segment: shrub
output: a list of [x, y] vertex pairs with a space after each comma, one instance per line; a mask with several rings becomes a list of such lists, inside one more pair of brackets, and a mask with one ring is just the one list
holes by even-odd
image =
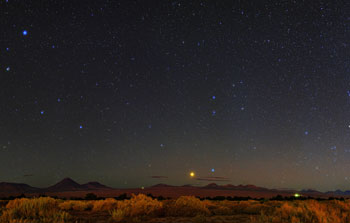
[[96, 200], [97, 199], [97, 195], [96, 195], [93, 193], [87, 193], [85, 196], [85, 200]]
[[117, 208], [118, 202], [118, 201], [113, 198], [108, 198], [104, 200], [93, 201], [93, 205], [92, 209], [94, 212], [103, 211], [110, 211], [116, 208]]
[[89, 201], [78, 201], [68, 200], [70, 201], [65, 201], [61, 203], [58, 205], [61, 210], [73, 210], [80, 211], [91, 210], [93, 206], [93, 203]]
[[116, 210], [113, 210], [110, 212], [113, 220], [117, 221], [121, 221], [127, 219], [132, 219], [133, 221], [140, 220], [140, 218], [145, 217], [153, 217], [158, 216], [161, 214], [163, 205], [162, 202], [156, 200], [143, 194], [138, 194], [140, 195], [132, 195], [132, 197], [130, 200], [118, 201], [118, 205]]
[[10, 201], [6, 206], [6, 208], [3, 212], [0, 218], [0, 222], [43, 222], [63, 222], [68, 221], [70, 217], [69, 214], [63, 211], [59, 210], [58, 205], [58, 201], [52, 198], [47, 197], [43, 198], [44, 197], [40, 198], [29, 199], [25, 198], [17, 199]]
[[182, 216], [193, 217], [197, 215], [209, 215], [210, 213], [208, 209], [205, 204], [197, 198], [196, 198], [192, 196], [181, 196], [174, 202], [170, 204], [170, 206], [167, 211], [170, 216]]

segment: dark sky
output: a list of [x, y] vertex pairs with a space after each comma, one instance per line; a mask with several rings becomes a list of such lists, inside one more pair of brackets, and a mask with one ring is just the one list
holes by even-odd
[[42, 187], [55, 183], [65, 177], [71, 177], [79, 182], [98, 181], [113, 187], [138, 187], [161, 183], [180, 185], [186, 184], [203, 185], [211, 182], [189, 178], [189, 172], [194, 171], [199, 178], [228, 179], [217, 183], [250, 184], [272, 188], [312, 188], [320, 190], [350, 189], [350, 7], [342, 1], [134, 1], [110, 1], [60, 0], [54, 1], [0, 0], [0, 101], [0, 181], [23, 182]]

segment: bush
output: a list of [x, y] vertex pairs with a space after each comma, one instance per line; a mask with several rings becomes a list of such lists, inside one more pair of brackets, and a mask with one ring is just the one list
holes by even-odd
[[116, 210], [113, 210], [110, 212], [113, 220], [117, 221], [121, 221], [127, 219], [131, 219], [134, 221], [143, 217], [153, 217], [161, 215], [163, 206], [162, 202], [156, 200], [143, 194], [138, 194], [140, 195], [132, 195], [132, 197], [130, 200], [118, 201], [118, 205]]
[[58, 207], [58, 200], [51, 198], [48, 197], [44, 198], [39, 198], [29, 199], [25, 198], [17, 199], [11, 201], [6, 205], [6, 209], [3, 212], [0, 218], [0, 222], [43, 222], [63, 222], [68, 221], [70, 217], [68, 213], [60, 210]]
[[193, 217], [197, 215], [209, 215], [210, 213], [208, 209], [205, 204], [197, 198], [196, 198], [192, 196], [181, 196], [174, 202], [170, 203], [170, 207], [168, 207], [167, 214], [171, 216], [182, 216]]
[[58, 205], [61, 210], [73, 210], [80, 211], [91, 210], [93, 206], [93, 203], [89, 201], [78, 201], [68, 200], [70, 201], [65, 201], [61, 203]]
[[346, 223], [350, 222], [350, 207], [349, 203], [335, 200], [331, 200], [326, 202], [321, 202], [313, 200], [306, 201], [302, 201], [284, 202], [280, 207], [276, 207], [272, 213], [268, 214], [262, 212], [257, 216], [252, 218], [252, 222], [256, 223], [269, 222], [273, 223], [276, 222], [281, 222], [292, 223], [296, 222], [321, 223]]
[[97, 199], [97, 195], [96, 195], [93, 193], [87, 193], [85, 196], [85, 200], [96, 200]]
[[93, 205], [92, 209], [94, 212], [103, 211], [110, 211], [116, 208], [117, 208], [118, 202], [118, 201], [113, 198], [108, 198], [104, 200], [93, 201]]

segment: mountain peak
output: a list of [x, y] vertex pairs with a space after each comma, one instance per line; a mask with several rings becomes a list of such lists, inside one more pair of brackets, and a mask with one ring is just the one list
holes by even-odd
[[92, 181], [94, 182], [89, 182], [85, 184], [82, 184], [81, 186], [87, 189], [106, 189], [110, 188], [96, 181]]
[[50, 191], [74, 191], [83, 189], [83, 187], [79, 184], [70, 178], [67, 177], [62, 180], [54, 185], [48, 188], [46, 188]]
[[211, 183], [207, 185], [206, 184], [205, 188], [215, 188], [220, 187], [215, 183]]

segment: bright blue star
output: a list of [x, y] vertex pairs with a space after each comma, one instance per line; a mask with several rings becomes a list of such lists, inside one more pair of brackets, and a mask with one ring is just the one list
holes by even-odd
[[216, 111], [214, 109], [212, 112], [212, 116], [215, 116], [216, 115]]
[[59, 98], [58, 97], [57, 102], [61, 102], [61, 99]]
[[215, 172], [215, 169], [213, 168], [212, 167], [211, 172]]
[[212, 96], [212, 99], [215, 100], [216, 98], [216, 96]]
[[81, 129], [84, 127], [81, 125], [78, 127]]
[[8, 67], [7, 66], [6, 71], [10, 71], [10, 67]]
[[307, 131], [305, 131], [304, 134], [307, 135], [310, 133]]
[[28, 34], [27, 30], [23, 30], [22, 34], [25, 36]]
[[45, 113], [44, 110], [41, 110], [40, 113], [42, 115]]
[[6, 48], [6, 51], [9, 51], [9, 48]]

